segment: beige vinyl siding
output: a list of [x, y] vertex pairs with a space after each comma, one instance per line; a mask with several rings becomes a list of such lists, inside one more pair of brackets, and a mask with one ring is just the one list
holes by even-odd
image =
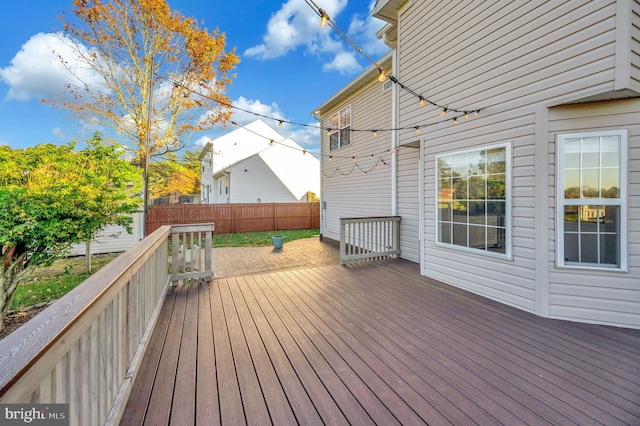
[[631, 54], [631, 68], [630, 72], [631, 78], [631, 88], [637, 92], [640, 92], [640, 1], [636, 0], [632, 1], [631, 24], [631, 44], [630, 48]]
[[[629, 271], [625, 272], [555, 267], [555, 232], [550, 233], [549, 245], [551, 250], [549, 258], [550, 282], [550, 316], [556, 318], [577, 319], [583, 321], [640, 328], [640, 240], [640, 99], [633, 99], [557, 107], [550, 110], [549, 140], [555, 153], [555, 141], [558, 134], [626, 129], [628, 133], [627, 147], [628, 163], [628, 192], [627, 209], [628, 217], [627, 230]], [[551, 168], [549, 179], [555, 184], [555, 168]], [[554, 191], [550, 191], [550, 206], [555, 206]], [[555, 215], [555, 208], [549, 212], [552, 219]]]
[[398, 213], [401, 217], [400, 232], [400, 239], [401, 257], [414, 262], [419, 262], [419, 212], [420, 208], [419, 201], [419, 157], [420, 151], [419, 147], [406, 146], [398, 149], [397, 153], [398, 163], [398, 170], [397, 175], [398, 183], [397, 187], [398, 191]]
[[[457, 126], [430, 133], [425, 139], [424, 157], [425, 171], [424, 182], [425, 236], [424, 271], [428, 276], [528, 311], [534, 312], [535, 294], [534, 268], [535, 264], [534, 233], [535, 207], [533, 197], [535, 179], [534, 172], [534, 114], [510, 111], [500, 116], [492, 117], [492, 121], [485, 121], [483, 126]], [[463, 250], [459, 248], [436, 245], [435, 224], [435, 201], [436, 197], [435, 178], [435, 155], [481, 147], [510, 142], [512, 153], [511, 198], [512, 232], [512, 259], [491, 256], [479, 250]]]
[[[350, 145], [329, 151], [329, 140], [326, 131], [322, 131], [322, 218], [323, 236], [338, 241], [340, 236], [339, 223], [340, 218], [355, 217], [389, 216], [391, 212], [391, 156], [389, 152], [391, 141], [390, 131], [381, 131], [376, 138], [371, 132], [352, 132]], [[390, 114], [391, 90], [383, 91], [382, 85], [376, 78], [346, 100], [329, 111], [323, 112], [321, 125], [324, 129], [330, 127], [329, 117], [347, 105], [351, 105], [351, 129], [390, 129]], [[360, 170], [354, 168], [352, 157], [356, 157], [356, 162], [361, 169], [368, 171], [366, 175]], [[380, 157], [387, 165], [380, 163], [375, 169], [371, 169]], [[330, 162], [328, 156], [333, 156]], [[349, 173], [353, 169], [350, 175], [341, 175]]]
[[[614, 91], [615, 41], [615, 1], [583, 2], [488, 2], [459, 2], [455, 4], [436, 2], [415, 2], [400, 22], [399, 61], [403, 83], [417, 92], [441, 105], [468, 110], [482, 108], [481, 117], [501, 111], [544, 102], [550, 105], [578, 101]], [[443, 120], [439, 114], [440, 110], [427, 106], [420, 108], [414, 95], [400, 90], [400, 126], [433, 125]], [[411, 130], [402, 132], [401, 141], [410, 140]], [[449, 112], [444, 118], [452, 119], [453, 115]]]

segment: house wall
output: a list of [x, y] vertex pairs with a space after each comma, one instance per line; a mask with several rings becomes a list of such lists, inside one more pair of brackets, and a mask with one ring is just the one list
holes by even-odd
[[[640, 99], [603, 102], [578, 105], [570, 105], [551, 109], [549, 115], [549, 142], [550, 160], [554, 159], [556, 135], [561, 134], [607, 130], [628, 130], [628, 222], [627, 227], [629, 271], [580, 270], [555, 267], [555, 233], [550, 231], [548, 240], [549, 252], [548, 266], [550, 271], [549, 279], [550, 316], [555, 318], [578, 319], [588, 322], [595, 322], [640, 328], [640, 121]], [[549, 217], [554, 218], [555, 188], [549, 192]], [[549, 181], [555, 183], [555, 169], [553, 161], [549, 161]]]
[[398, 170], [397, 174], [398, 184], [398, 213], [401, 217], [400, 232], [400, 241], [401, 257], [414, 262], [419, 262], [419, 256], [420, 252], [419, 243], [419, 217], [420, 213], [419, 194], [419, 159], [420, 151], [419, 146], [406, 146], [398, 149], [397, 152]]
[[634, 91], [640, 92], [640, 12], [640, 0], [630, 1], [631, 5], [630, 4], [631, 11], [623, 16], [625, 19], [624, 24], [629, 25], [631, 36], [627, 38], [631, 44], [628, 48], [630, 55], [630, 72], [631, 86]]
[[[329, 151], [329, 139], [326, 132], [322, 132], [322, 158], [321, 163], [322, 185], [322, 202], [321, 210], [322, 232], [325, 237], [336, 240], [340, 240], [340, 218], [355, 217], [387, 216], [391, 214], [391, 155], [389, 151], [391, 144], [391, 133], [381, 131], [376, 138], [370, 132], [351, 132], [351, 145]], [[389, 110], [391, 99], [391, 90], [383, 91], [383, 85], [375, 79], [345, 101], [327, 112], [323, 111], [321, 127], [330, 128], [330, 116], [347, 105], [351, 105], [351, 124], [353, 129], [388, 129], [392, 126]], [[378, 167], [372, 168], [381, 158], [386, 164], [378, 163]], [[354, 168], [356, 163], [361, 170]], [[366, 176], [362, 170], [367, 171]], [[356, 158], [355, 164], [352, 157]]]
[[[132, 231], [130, 235], [123, 227], [114, 225], [108, 226], [96, 236], [91, 245], [91, 254], [119, 253], [127, 250], [132, 247], [143, 238], [142, 231], [142, 214], [132, 214]], [[69, 256], [84, 256], [86, 253], [86, 244], [74, 244]]]
[[227, 169], [230, 174], [230, 183], [229, 187], [231, 203], [257, 203], [259, 198], [261, 202], [267, 203], [280, 202], [294, 202], [298, 201], [280, 180], [259, 156], [255, 155], [243, 161], [232, 166]]
[[212, 154], [213, 152], [209, 151], [201, 158], [200, 163], [201, 189], [200, 198], [199, 202], [204, 203], [209, 203], [213, 202], [214, 186]]
[[[423, 148], [424, 246], [423, 262], [426, 275], [543, 316], [563, 317], [581, 309], [583, 321], [602, 321], [603, 314], [576, 306], [579, 290], [572, 303], [562, 299], [553, 280], [567, 280], [566, 272], [550, 274], [549, 236], [553, 233], [553, 217], [549, 212], [553, 205], [548, 198], [552, 192], [548, 150], [549, 108], [557, 105], [639, 95], [633, 92], [637, 79], [637, 61], [626, 68], [631, 77], [625, 81], [618, 76], [620, 28], [616, 26], [622, 19], [616, 14], [623, 3], [637, 10], [637, 2], [624, 0], [591, 2], [459, 2], [455, 4], [433, 1], [415, 1], [400, 13], [398, 27], [398, 57], [401, 83], [441, 105], [462, 110], [482, 109], [478, 117], [459, 117], [459, 125], [453, 125], [453, 118], [460, 115], [449, 112], [441, 118], [440, 108], [418, 105], [418, 99], [407, 91], [400, 89], [399, 126], [408, 129], [400, 132], [400, 144], [414, 144], [416, 137], [413, 126], [420, 125]], [[435, 157], [440, 154], [479, 147], [508, 142], [512, 151], [511, 205], [512, 258], [501, 258], [435, 244]], [[614, 298], [620, 301], [623, 293], [632, 298], [638, 297], [628, 286], [638, 276], [630, 275]], [[630, 17], [626, 33], [637, 33], [640, 14]], [[633, 301], [620, 312], [639, 311]], [[636, 39], [624, 45], [638, 51]], [[584, 274], [575, 274], [569, 279], [579, 283]], [[640, 215], [632, 201], [630, 215]], [[639, 251], [636, 245], [629, 245], [630, 253]]]

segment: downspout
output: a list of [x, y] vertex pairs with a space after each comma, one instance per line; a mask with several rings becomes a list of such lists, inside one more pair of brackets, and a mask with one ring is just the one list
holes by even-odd
[[319, 239], [321, 243], [323, 240], [323, 235], [325, 216], [324, 201], [323, 190], [324, 180], [323, 176], [324, 164], [322, 152], [322, 139], [323, 137], [321, 116], [320, 111], [316, 111], [312, 113], [312, 117], [318, 122], [320, 141], [320, 190], [319, 194], [320, 204], [320, 217], [319, 230], [320, 228]]
[[[398, 142], [397, 137], [397, 130], [391, 131], [391, 144], [390, 148], [391, 156], [391, 216], [398, 216], [398, 200], [397, 151]], [[397, 39], [390, 39], [387, 32], [382, 34], [382, 41], [392, 49], [392, 72], [395, 77], [398, 78], [397, 53]], [[391, 104], [391, 128], [396, 129], [398, 121], [398, 89], [396, 84], [393, 84], [391, 88], [391, 95], [392, 99]]]

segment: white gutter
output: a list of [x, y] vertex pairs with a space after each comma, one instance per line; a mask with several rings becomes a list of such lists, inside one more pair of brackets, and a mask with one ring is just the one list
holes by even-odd
[[[391, 144], [390, 148], [391, 152], [391, 215], [394, 216], [398, 215], [398, 180], [397, 171], [398, 167], [397, 162], [397, 130], [391, 131]], [[388, 23], [379, 34], [385, 44], [392, 49], [392, 74], [397, 78], [398, 69], [397, 58], [398, 60], [397, 49], [397, 39], [390, 39], [387, 31], [392, 29], [394, 26]], [[391, 128], [396, 130], [398, 121], [398, 89], [397, 84], [393, 84], [391, 89], [392, 91], [391, 95], [392, 99], [391, 104]]]

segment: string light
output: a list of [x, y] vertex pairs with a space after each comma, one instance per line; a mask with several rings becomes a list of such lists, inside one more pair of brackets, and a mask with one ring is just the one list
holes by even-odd
[[467, 113], [465, 113], [465, 119], [469, 119], [469, 114]]
[[278, 127], [281, 127], [279, 128], [283, 127], [283, 120], [279, 120], [278, 123]]
[[360, 166], [360, 164], [356, 162], [352, 164], [351, 168], [347, 171], [343, 171], [339, 166], [335, 168], [333, 172], [329, 174], [325, 172], [322, 172], [322, 176], [332, 181], [334, 176], [339, 174], [341, 176], [348, 176], [352, 175], [354, 171], [359, 170], [365, 175], [374, 170], [379, 169], [378, 165], [389, 166], [389, 164], [380, 156], [373, 164], [370, 168], [364, 168]]
[[373, 137], [377, 137], [378, 135], [378, 134], [377, 130], [373, 130]]
[[[379, 80], [380, 82], [384, 82], [387, 78], [402, 88], [420, 99], [422, 96], [400, 82], [398, 79], [391, 75], [387, 76], [383, 68], [378, 64], [357, 45], [335, 22], [331, 21], [327, 13], [316, 5], [313, 0], [304, 0], [320, 17], [321, 21], [321, 25], [324, 29], [328, 25], [349, 45], [357, 52], [364, 56], [366, 59], [380, 71]], [[471, 111], [458, 110], [451, 108], [450, 110], [456, 113], [466, 113]], [[436, 107], [442, 107], [434, 102], [426, 100]]]
[[419, 100], [420, 107], [424, 107], [425, 105], [425, 100], [422, 96], [421, 94], [420, 98], [420, 102]]
[[273, 145], [274, 141], [273, 139], [270, 139], [269, 144], [271, 147]]
[[416, 134], [420, 134], [420, 128], [419, 126], [415, 126], [415, 130]]
[[329, 16], [328, 15], [323, 9], [319, 9], [321, 15], [321, 19], [320, 24], [322, 28], [326, 28], [329, 20]]
[[447, 113], [448, 109], [446, 107], [441, 111], [440, 115], [443, 116]]
[[453, 120], [455, 126], [456, 124], [457, 126], [458, 122], [457, 118], [454, 118]]

